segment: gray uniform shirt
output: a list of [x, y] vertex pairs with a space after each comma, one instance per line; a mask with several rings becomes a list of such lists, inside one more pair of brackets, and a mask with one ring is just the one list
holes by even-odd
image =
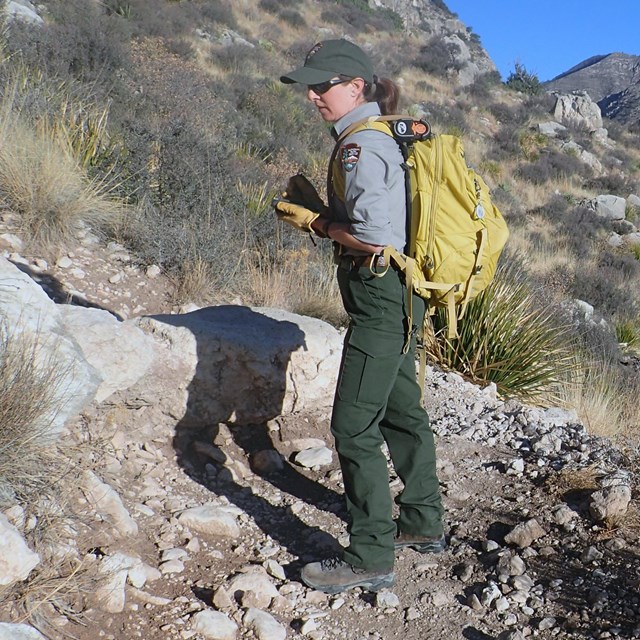
[[[337, 221], [350, 222], [352, 236], [365, 243], [385, 246], [390, 244], [402, 253], [405, 246], [406, 214], [405, 176], [402, 168], [403, 158], [398, 145], [392, 137], [375, 130], [364, 130], [348, 136], [341, 142], [337, 157], [339, 169], [343, 172], [345, 183], [345, 198], [343, 202], [335, 196], [330, 204]], [[333, 127], [336, 138], [353, 123], [371, 116], [381, 115], [378, 103], [372, 102], [357, 107], [337, 121]], [[348, 253], [358, 253], [349, 248]]]

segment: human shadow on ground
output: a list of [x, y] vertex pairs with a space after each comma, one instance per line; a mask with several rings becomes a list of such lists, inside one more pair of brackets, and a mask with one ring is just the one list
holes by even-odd
[[285, 495], [273, 502], [253, 492], [250, 480], [242, 481], [243, 468], [257, 451], [276, 450], [266, 423], [283, 414], [291, 355], [299, 349], [306, 349], [305, 336], [297, 324], [256, 312], [246, 307], [225, 305], [197, 310], [188, 314], [151, 316], [156, 321], [182, 328], [195, 337], [195, 369], [189, 386], [186, 413], [176, 426], [173, 443], [178, 463], [191, 478], [246, 512], [263, 532], [300, 559], [285, 568], [289, 573], [297, 572], [300, 563], [315, 559], [339, 548], [337, 540], [328, 534], [306, 523], [292, 511], [289, 495], [317, 508], [335, 512], [336, 502], [344, 502], [342, 497], [311, 479], [284, 459], [281, 470], [253, 471]]

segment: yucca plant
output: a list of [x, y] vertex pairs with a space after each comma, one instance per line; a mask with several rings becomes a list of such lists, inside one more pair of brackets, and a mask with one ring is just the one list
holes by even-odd
[[616, 336], [618, 343], [624, 344], [628, 347], [633, 347], [637, 346], [639, 338], [639, 331], [638, 322], [628, 318], [616, 320], [615, 327]]
[[100, 108], [95, 105], [72, 100], [61, 94], [59, 112], [44, 118], [39, 124], [45, 138], [54, 140], [63, 148], [68, 150], [70, 154], [82, 169], [87, 169], [100, 163], [108, 161], [109, 156], [115, 153], [115, 146], [108, 136], [107, 127], [109, 107]]
[[427, 351], [442, 367], [457, 371], [476, 383], [494, 382], [502, 395], [540, 404], [545, 404], [560, 400], [559, 390], [577, 364], [570, 334], [571, 328], [560, 320], [553, 306], [542, 304], [527, 284], [523, 271], [513, 259], [509, 265], [500, 267], [492, 283], [479, 295], [468, 304], [466, 311], [458, 326], [459, 338], [447, 339], [446, 314], [440, 309], [433, 317], [431, 334], [426, 336]]

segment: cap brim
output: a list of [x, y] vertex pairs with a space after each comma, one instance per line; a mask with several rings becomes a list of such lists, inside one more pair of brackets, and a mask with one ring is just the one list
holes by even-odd
[[280, 77], [280, 81], [287, 84], [297, 83], [309, 85], [318, 84], [325, 82], [332, 79], [338, 75], [337, 73], [330, 71], [316, 69], [308, 67], [302, 67]]

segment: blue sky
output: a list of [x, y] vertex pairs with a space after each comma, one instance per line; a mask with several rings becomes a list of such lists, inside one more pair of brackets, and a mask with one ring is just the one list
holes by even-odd
[[528, 71], [536, 73], [541, 81], [549, 80], [591, 56], [616, 52], [640, 55], [640, 0], [542, 0], [445, 0], [446, 5], [480, 36], [483, 45], [505, 80], [513, 69], [516, 61], [522, 63]]

